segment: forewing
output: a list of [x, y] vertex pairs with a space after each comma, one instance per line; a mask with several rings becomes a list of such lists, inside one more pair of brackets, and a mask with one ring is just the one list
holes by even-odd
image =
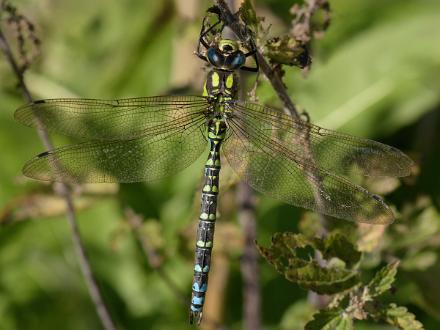
[[141, 136], [161, 134], [164, 130], [175, 127], [180, 126], [182, 122], [189, 122], [197, 120], [204, 114], [208, 106], [207, 100], [200, 96], [159, 96], [157, 97], [147, 97], [113, 100], [81, 99], [52, 99], [36, 101], [17, 109], [15, 113], [15, 119], [25, 125], [37, 128], [43, 127], [52, 131], [57, 131], [65, 135], [77, 138], [106, 140], [125, 139], [131, 139]]
[[393, 147], [371, 140], [340, 133], [322, 128], [298, 119], [293, 119], [289, 116], [276, 109], [249, 102], [238, 102], [232, 105], [234, 115], [246, 125], [250, 125], [263, 132], [273, 140], [287, 148], [297, 159], [308, 160], [308, 151], [311, 151], [316, 162], [322, 168], [338, 174], [346, 175], [353, 172], [369, 176], [383, 176], [400, 177], [409, 175], [413, 161], [399, 150]]
[[385, 224], [393, 221], [393, 213], [380, 197], [372, 194], [363, 188], [353, 184], [343, 178], [313, 166], [310, 162], [306, 163], [289, 149], [281, 145], [279, 141], [275, 139], [236, 117], [229, 119], [230, 134], [224, 144], [225, 157], [230, 165], [245, 182], [255, 189], [278, 200], [297, 206], [309, 209], [338, 218], [345, 219], [350, 221], [374, 224]]
[[127, 140], [103, 141], [93, 141], [65, 147], [46, 152], [39, 155], [25, 164], [23, 172], [26, 176], [40, 180], [84, 183], [89, 182], [101, 183], [106, 182], [127, 182], [150, 181], [172, 175], [184, 169], [196, 160], [206, 147], [205, 126], [203, 119], [187, 125], [185, 129], [181, 128], [167, 131], [166, 133]]

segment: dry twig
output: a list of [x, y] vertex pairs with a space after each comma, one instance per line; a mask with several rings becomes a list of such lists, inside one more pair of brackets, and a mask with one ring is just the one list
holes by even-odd
[[[291, 99], [283, 82], [280, 74], [280, 70], [274, 70], [264, 57], [261, 52], [257, 50], [256, 56], [260, 66], [260, 69], [267, 78], [280, 99], [283, 103], [286, 110], [293, 120], [302, 120], [298, 111], [295, 105]], [[226, 4], [225, 0], [214, 0], [220, 11], [220, 17], [231, 29], [241, 41], [245, 42], [253, 37], [250, 32], [240, 21], [237, 15], [233, 15]], [[319, 9], [322, 4], [329, 4], [324, 0], [309, 0], [307, 8], [302, 14], [307, 19], [298, 19], [298, 24], [302, 24], [303, 35], [310, 34], [312, 30], [311, 25], [311, 16]], [[303, 138], [304, 144], [303, 146], [310, 164], [316, 164], [311, 147], [309, 133], [306, 131]], [[324, 215], [319, 214], [321, 225], [321, 231], [316, 235], [325, 236], [327, 232], [327, 219]], [[317, 182], [321, 181], [318, 174], [314, 172], [312, 168], [304, 170], [308, 171], [313, 181]], [[313, 189], [314, 196], [318, 205], [322, 203], [322, 197], [317, 189]], [[314, 298], [318, 305], [322, 306], [326, 303], [320, 300], [321, 296]]]
[[[90, 265], [85, 248], [83, 246], [77, 222], [76, 213], [68, 186], [63, 183], [54, 184], [54, 191], [65, 200], [66, 206], [66, 216], [71, 230], [74, 247], [87, 287], [102, 325], [107, 330], [112, 330], [116, 329], [105, 304]], [[28, 60], [24, 60], [23, 66], [19, 65], [15, 57], [8, 41], [4, 35], [0, 25], [0, 48], [17, 79], [19, 87], [23, 94], [24, 99], [29, 103], [33, 101], [32, 97], [24, 80], [24, 73], [29, 64]], [[28, 20], [23, 18], [24, 16], [18, 14], [14, 7], [3, 1], [1, 7], [2, 11], [9, 15], [8, 22], [18, 22], [16, 26], [21, 26], [22, 22], [28, 22], [25, 24], [30, 24]], [[53, 150], [53, 145], [47, 132], [41, 124], [38, 134], [44, 146], [48, 150]], [[18, 34], [19, 54], [25, 59], [28, 59], [25, 52], [24, 47], [25, 40], [19, 29], [17, 29]], [[36, 42], [31, 37], [31, 42], [38, 46], [39, 42]], [[33, 31], [33, 24], [32, 27], [31, 31]]]

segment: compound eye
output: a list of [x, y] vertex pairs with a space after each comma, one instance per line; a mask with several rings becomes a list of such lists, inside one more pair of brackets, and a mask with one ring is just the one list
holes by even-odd
[[233, 67], [236, 68], [240, 67], [245, 63], [246, 59], [243, 53], [240, 52], [235, 55], [233, 59], [232, 64]]
[[208, 49], [207, 54], [207, 58], [209, 62], [210, 63], [214, 66], [219, 67], [223, 66], [224, 62], [224, 56], [215, 48], [212, 47]]
[[231, 69], [236, 69], [240, 67], [245, 64], [246, 59], [244, 55], [241, 51], [238, 52], [229, 56], [228, 57], [226, 61], [225, 65]]

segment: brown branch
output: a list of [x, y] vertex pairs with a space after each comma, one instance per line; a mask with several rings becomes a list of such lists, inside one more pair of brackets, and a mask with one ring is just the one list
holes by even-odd
[[[240, 263], [243, 286], [242, 292], [244, 301], [243, 306], [243, 316], [244, 328], [250, 330], [258, 330], [262, 328], [261, 323], [261, 304], [260, 271], [258, 261], [258, 252], [255, 246], [257, 227], [255, 211], [255, 202], [253, 192], [250, 187], [243, 182], [240, 182], [237, 193], [238, 203], [238, 218], [241, 225], [243, 236], [243, 250]], [[228, 7], [238, 11], [239, 5], [239, 1], [235, 0], [226, 0]], [[243, 86], [245, 85], [240, 82], [239, 98], [242, 99], [245, 94]], [[240, 80], [244, 79], [244, 75], [240, 73]]]
[[[284, 84], [277, 70], [273, 70], [260, 51], [257, 50], [256, 55], [261, 70], [270, 82], [273, 88], [284, 105], [291, 117], [295, 120], [302, 120], [299, 113], [290, 97]], [[245, 42], [249, 40], [253, 37], [250, 33], [239, 20], [236, 15], [232, 14], [224, 0], [214, 0], [220, 10], [220, 17], [231, 29], [241, 41]], [[316, 164], [311, 147], [310, 140], [308, 137], [309, 132], [304, 132], [305, 136], [304, 140], [305, 142], [304, 148], [311, 164]], [[320, 217], [322, 229], [320, 233], [317, 233], [321, 236], [326, 234], [327, 220], [324, 215], [320, 214]], [[313, 189], [314, 197], [319, 205], [323, 202], [319, 193], [316, 189]], [[315, 182], [320, 182], [319, 175], [311, 170], [309, 172]]]
[[[256, 56], [260, 66], [260, 70], [265, 74], [280, 99], [288, 110], [291, 116], [296, 119], [300, 118], [299, 114], [294, 104], [290, 98], [280, 76], [275, 72], [273, 70], [260, 51], [257, 50]], [[239, 21], [236, 15], [232, 14], [224, 0], [214, 0], [220, 10], [221, 14], [221, 20], [225, 22], [237, 36], [241, 41], [245, 42], [252, 38], [252, 37], [249, 33]]]
[[252, 189], [242, 181], [239, 186], [238, 194], [239, 208], [238, 215], [244, 236], [244, 244], [243, 253], [241, 259], [241, 271], [243, 279], [244, 317], [245, 329], [253, 330], [257, 330], [261, 329], [261, 302], [260, 275], [258, 260], [258, 252], [255, 247], [257, 224], [256, 226], [255, 203]]
[[[289, 114], [295, 120], [302, 120], [298, 111], [294, 103], [291, 99], [283, 82], [279, 74], [281, 70], [273, 70], [260, 51], [257, 50], [256, 55], [261, 70], [270, 82], [272, 86], [279, 98], [283, 103]], [[237, 16], [232, 14], [224, 0], [214, 0], [220, 11], [220, 17], [231, 29], [241, 41], [246, 42], [253, 37], [249, 31], [239, 20]], [[304, 144], [303, 146], [309, 163], [314, 166], [306, 170], [315, 182], [321, 182], [320, 175], [313, 169], [316, 168], [316, 162], [313, 155], [310, 138], [310, 131], [305, 131], [303, 140]], [[306, 32], [310, 34], [311, 28], [311, 17], [319, 8], [323, 4], [328, 2], [324, 0], [309, 0], [307, 9], [305, 11], [306, 20], [299, 21], [302, 25], [307, 24]], [[328, 220], [323, 214], [318, 213], [320, 218], [321, 226], [320, 230], [316, 234], [321, 237], [327, 235]], [[310, 294], [313, 295], [312, 303], [317, 307], [321, 307], [328, 302], [327, 297]], [[311, 185], [315, 199], [319, 207], [323, 202], [318, 189]], [[318, 262], [320, 262], [318, 257]]]
[[[79, 261], [80, 267], [88, 288], [89, 292], [102, 325], [107, 330], [112, 330], [116, 329], [105, 304], [93, 273], [84, 247], [82, 243], [80, 233], [77, 224], [76, 214], [71, 194], [66, 184], [59, 183], [54, 186], [54, 191], [65, 200], [66, 206], [66, 215], [71, 231], [75, 252]], [[24, 80], [24, 71], [19, 66], [14, 56], [10, 46], [0, 27], [0, 48], [4, 54], [6, 59], [17, 79], [20, 88], [26, 101], [30, 103], [33, 100]], [[46, 130], [40, 125], [38, 126], [43, 129], [38, 130], [38, 134], [44, 146], [48, 150], [53, 150], [53, 145]]]

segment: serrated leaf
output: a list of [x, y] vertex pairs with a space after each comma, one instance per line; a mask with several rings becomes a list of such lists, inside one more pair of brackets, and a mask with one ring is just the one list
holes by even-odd
[[318, 249], [322, 252], [325, 259], [329, 259], [335, 257], [340, 259], [345, 262], [348, 266], [352, 266], [359, 261], [361, 257], [361, 252], [357, 251], [355, 247], [346, 237], [339, 233], [331, 233], [324, 241], [324, 246]]
[[399, 306], [395, 304], [388, 305], [383, 314], [383, 319], [388, 323], [400, 329], [405, 330], [419, 330], [424, 329], [423, 324], [416, 320], [414, 314], [410, 313], [405, 307]]
[[341, 309], [335, 310], [323, 310], [315, 314], [313, 320], [306, 324], [305, 330], [349, 330], [353, 329], [353, 322], [352, 318]]
[[[334, 294], [348, 289], [359, 283], [358, 273], [350, 269], [339, 267], [325, 267], [321, 265], [314, 259], [313, 249], [319, 249], [320, 247], [327, 252], [327, 255], [332, 257], [336, 256], [337, 248], [330, 248], [333, 246], [342, 246], [345, 244], [332, 244], [335, 242], [342, 242], [343, 240], [337, 236], [332, 236], [326, 245], [326, 240], [315, 239], [311, 239], [299, 234], [287, 233], [274, 233], [271, 246], [268, 248], [256, 244], [262, 256], [290, 281], [296, 283], [305, 289], [314, 291], [320, 294]], [[310, 248], [310, 254], [303, 256], [304, 251], [308, 252], [306, 248]], [[347, 256], [345, 259], [351, 260]]]
[[[275, 233], [272, 237], [272, 242], [269, 248], [266, 248], [258, 244], [257, 243], [257, 247], [261, 255], [270, 263], [277, 269], [283, 269], [284, 267], [305, 265], [307, 261], [296, 257], [295, 249], [304, 247], [310, 245], [310, 241], [304, 236], [299, 234], [298, 235], [289, 233]], [[311, 261], [312, 256], [310, 256]]]
[[334, 294], [348, 289], [359, 283], [359, 278], [358, 273], [350, 270], [342, 269], [323, 268], [315, 261], [311, 261], [302, 267], [294, 267], [284, 268], [274, 267], [289, 280], [300, 285], [303, 289], [311, 290], [320, 294]]
[[399, 261], [394, 261], [389, 264], [376, 273], [375, 277], [373, 278], [367, 286], [369, 294], [371, 298], [377, 297], [390, 289], [392, 284], [395, 280], [395, 278], [399, 264]]

